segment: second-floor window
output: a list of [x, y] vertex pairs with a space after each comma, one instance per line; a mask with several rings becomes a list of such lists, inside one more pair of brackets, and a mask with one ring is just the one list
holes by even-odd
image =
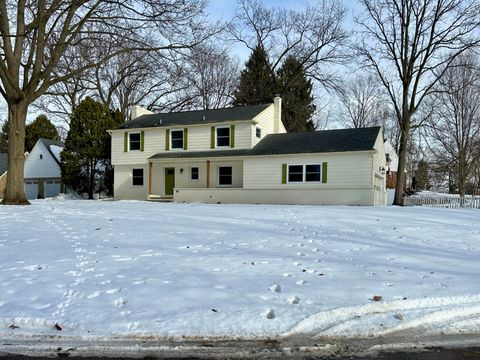
[[171, 133], [171, 148], [174, 149], [183, 149], [184, 145], [183, 143], [184, 139], [183, 130], [172, 130]]
[[261, 136], [261, 128], [257, 127], [256, 128], [256, 136], [257, 138], [261, 138], [262, 134]]
[[217, 147], [226, 147], [230, 146], [230, 127], [219, 127], [221, 128], [216, 128], [216, 141]]
[[129, 133], [129, 149], [130, 151], [135, 150], [140, 150], [141, 148], [141, 134], [139, 133]]

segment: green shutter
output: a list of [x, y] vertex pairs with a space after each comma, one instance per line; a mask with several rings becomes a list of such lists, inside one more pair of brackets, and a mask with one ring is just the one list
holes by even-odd
[[282, 164], [282, 184], [286, 184], [287, 182], [287, 164]]
[[124, 152], [127, 152], [128, 150], [128, 132], [124, 132]]
[[233, 148], [235, 147], [235, 125], [231, 125], [230, 130], [230, 147]]
[[140, 149], [143, 153], [144, 149], [144, 131], [141, 131], [141, 137], [140, 141], [141, 139]]
[[186, 150], [188, 149], [188, 128], [184, 128], [183, 135], [183, 149]]
[[327, 177], [328, 169], [327, 162], [323, 162], [322, 165], [322, 183], [327, 183]]
[[167, 152], [170, 148], [170, 129], [166, 129], [166, 133], [165, 146], [165, 150], [167, 150]]
[[215, 128], [213, 125], [211, 128], [211, 149], [214, 149], [215, 147]]

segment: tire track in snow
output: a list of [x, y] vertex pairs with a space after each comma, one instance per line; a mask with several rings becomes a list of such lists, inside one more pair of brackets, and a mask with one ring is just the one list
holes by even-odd
[[426, 314], [409, 321], [406, 321], [394, 326], [381, 331], [376, 331], [376, 335], [384, 335], [402, 331], [409, 329], [417, 329], [432, 325], [440, 326], [449, 325], [458, 321], [463, 321], [467, 319], [480, 317], [480, 295], [434, 298], [400, 300], [388, 302], [377, 302], [365, 305], [340, 308], [319, 312], [304, 319], [283, 335], [288, 336], [296, 335], [323, 336], [328, 335], [329, 332], [334, 333], [333, 329], [341, 324], [348, 330], [348, 323], [355, 321], [363, 321], [367, 322], [373, 316], [385, 314], [419, 310], [431, 311]]

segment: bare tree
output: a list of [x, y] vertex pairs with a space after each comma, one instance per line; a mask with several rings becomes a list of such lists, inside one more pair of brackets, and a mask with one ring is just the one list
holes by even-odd
[[[328, 71], [328, 65], [341, 63], [347, 58], [345, 53], [347, 34], [341, 26], [345, 16], [345, 10], [339, 1], [331, 0], [320, 0], [316, 6], [308, 6], [303, 10], [288, 10], [280, 8], [266, 8], [259, 0], [240, 0], [235, 19], [230, 28], [230, 33], [235, 41], [243, 44], [252, 51], [259, 43], [269, 54], [270, 67], [274, 79], [278, 70], [288, 56], [293, 56], [299, 61], [298, 72], [304, 70], [307, 75], [327, 87], [335, 87], [339, 79], [333, 72]], [[287, 87], [288, 83], [283, 86]]]
[[[204, 38], [203, 30], [205, 21], [197, 21], [205, 6], [205, 1], [191, 0], [171, 0], [159, 2], [147, 0], [120, 1], [86, 0], [0, 0], [0, 54], [2, 58], [0, 62], [0, 93], [8, 104], [10, 129], [8, 146], [9, 160], [6, 193], [2, 204], [28, 204], [24, 191], [23, 182], [25, 122], [29, 106], [43, 95], [54, 85], [74, 78], [115, 56], [134, 50], [163, 52], [169, 50], [178, 50], [194, 46]], [[84, 62], [73, 67], [61, 66], [62, 59], [67, 63], [72, 60], [69, 49], [86, 44], [92, 45]], [[98, 44], [108, 43], [112, 50], [104, 54]]]
[[[238, 61], [236, 61], [229, 56], [226, 50], [210, 45], [195, 47], [191, 54], [184, 64], [182, 74], [188, 86], [185, 86], [185, 91], [180, 92], [178, 95], [183, 101], [181, 103], [183, 109], [212, 109], [226, 107], [232, 103], [233, 99], [233, 93], [238, 84], [239, 72], [239, 68]], [[179, 106], [175, 108], [178, 110]]]
[[415, 119], [414, 115], [427, 97], [433, 92], [436, 84], [450, 67], [458, 56], [479, 44], [478, 29], [480, 8], [478, 0], [361, 0], [367, 15], [365, 19], [355, 19], [362, 27], [363, 40], [358, 46], [359, 54], [381, 82], [387, 93], [395, 113], [401, 132], [399, 151], [399, 165], [394, 204], [403, 206], [403, 190], [405, 182], [403, 175], [406, 166], [409, 135], [411, 131], [420, 125]]
[[458, 190], [460, 194], [462, 205], [464, 200], [466, 184], [469, 178], [474, 172], [477, 161], [480, 141], [480, 104], [478, 97], [480, 90], [480, 72], [478, 59], [473, 55], [462, 55], [452, 62], [453, 66], [448, 69], [435, 87], [436, 91], [432, 97], [431, 105], [432, 113], [428, 123], [428, 133], [433, 141], [432, 147], [435, 151], [436, 157], [443, 162], [452, 164], [456, 171]]
[[341, 121], [346, 127], [361, 128], [379, 125], [383, 122], [383, 100], [377, 83], [373, 76], [358, 75], [351, 79], [346, 80], [346, 84], [338, 91], [338, 96], [343, 109], [343, 114]]

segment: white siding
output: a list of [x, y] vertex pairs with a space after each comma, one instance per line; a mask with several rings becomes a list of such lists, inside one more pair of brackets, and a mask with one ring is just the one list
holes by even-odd
[[[357, 188], [372, 187], [372, 152], [345, 152], [347, 153], [290, 155], [274, 156], [267, 156], [251, 158], [247, 158], [244, 163], [244, 188], [259, 189], [290, 189], [295, 188], [299, 189], [310, 188]], [[282, 184], [282, 164], [298, 165], [305, 164], [321, 164], [327, 162], [328, 172], [327, 183], [310, 183]]]
[[[148, 166], [130, 165], [115, 165], [114, 168], [114, 198], [116, 199], [129, 200], [127, 199], [141, 200], [147, 198], [148, 190]], [[144, 170], [144, 182], [143, 186], [132, 186], [132, 169], [143, 168]]]
[[386, 161], [384, 140], [383, 133], [383, 129], [381, 129], [375, 143], [374, 148], [376, 152], [373, 156], [372, 165], [373, 163], [372, 176], [372, 182], [374, 185], [374, 194], [373, 205], [386, 205], [387, 198], [386, 187]]
[[[144, 128], [146, 129], [114, 130], [111, 132], [112, 140], [112, 165], [141, 164], [145, 164], [148, 158], [155, 154], [166, 152], [166, 128]], [[213, 150], [248, 149], [252, 146], [251, 130], [253, 126], [250, 122], [239, 122], [235, 123], [218, 124], [216, 125], [208, 124], [200, 126], [192, 126], [188, 127], [188, 133], [187, 150], [179, 149], [170, 149], [167, 151], [177, 151], [181, 152], [190, 151], [211, 151], [211, 126], [221, 127], [235, 125], [235, 144], [234, 148], [227, 147], [217, 148]], [[144, 130], [144, 151], [137, 150], [124, 152], [124, 133], [137, 133]], [[181, 127], [171, 127], [170, 130], [185, 129]]]
[[61, 171], [59, 166], [49, 151], [42, 142], [37, 142], [28, 157], [26, 158], [24, 166], [24, 175], [25, 179], [40, 178], [61, 178]]

